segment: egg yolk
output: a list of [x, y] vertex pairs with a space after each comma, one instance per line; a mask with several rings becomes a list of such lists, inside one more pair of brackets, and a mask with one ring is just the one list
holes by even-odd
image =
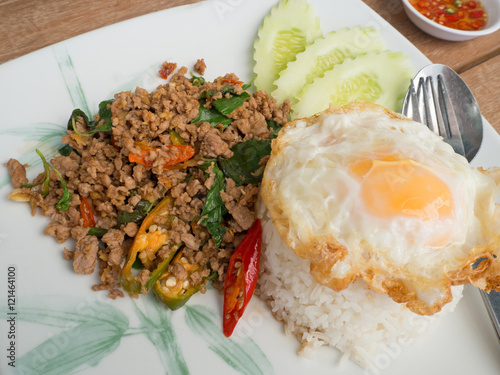
[[427, 220], [451, 216], [454, 210], [453, 198], [448, 186], [434, 173], [422, 164], [410, 159], [405, 159], [397, 155], [386, 155], [373, 159], [360, 159], [351, 165], [351, 172], [361, 180], [361, 197], [367, 208], [373, 215], [384, 218], [399, 216], [416, 217]]

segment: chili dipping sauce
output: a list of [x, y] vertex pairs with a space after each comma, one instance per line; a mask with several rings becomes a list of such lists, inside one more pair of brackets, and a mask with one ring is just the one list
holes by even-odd
[[438, 0], [434, 1], [420, 0], [410, 0], [410, 2], [422, 15], [439, 24], [455, 29], [473, 31], [483, 29], [486, 25], [488, 19], [488, 15], [483, 5], [480, 1], [454, 0]]

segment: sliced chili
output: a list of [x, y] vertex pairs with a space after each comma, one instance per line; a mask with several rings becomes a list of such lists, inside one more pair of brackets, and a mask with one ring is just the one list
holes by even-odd
[[167, 151], [169, 159], [163, 166], [164, 168], [190, 159], [194, 156], [195, 152], [194, 148], [188, 145], [174, 144], [170, 145], [166, 145], [161, 148], [150, 149], [152, 148], [145, 149], [141, 149], [138, 153], [130, 153], [128, 158], [130, 162], [137, 163], [145, 165], [149, 170], [153, 165], [153, 161], [148, 157], [152, 151], [164, 150]]
[[203, 285], [202, 280], [194, 285], [192, 282], [190, 276], [195, 272], [199, 270], [200, 266], [195, 264], [191, 264], [184, 256], [183, 250], [181, 249], [172, 261], [171, 265], [176, 263], [183, 267], [187, 274], [188, 275], [186, 279], [177, 279], [174, 275], [169, 272], [164, 272], [159, 279], [154, 285], [153, 289], [158, 299], [172, 310], [176, 310], [183, 306], [188, 301], [191, 296], [201, 290]]
[[[152, 260], [160, 248], [168, 243], [170, 237], [167, 231], [156, 230], [152, 232], [149, 231], [151, 227], [159, 217], [167, 218], [167, 222], [172, 221], [170, 213], [173, 206], [173, 197], [167, 196], [149, 213], [143, 221], [139, 229], [129, 250], [125, 264], [122, 268], [120, 278], [122, 286], [128, 293], [134, 294], [147, 293], [167, 268], [179, 247], [179, 245], [172, 245], [167, 257], [158, 265], [154, 265]], [[156, 267], [151, 271], [150, 280], [144, 288], [132, 273], [133, 266], [139, 256], [143, 252], [148, 254], [149, 256], [143, 258], [142, 262], [145, 268]]]
[[233, 79], [224, 78], [223, 80], [222, 78], [222, 82], [229, 82], [237, 85], [241, 85], [245, 82], [239, 80]]
[[83, 220], [83, 226], [86, 228], [91, 228], [95, 227], [95, 220], [92, 209], [91, 205], [87, 199], [83, 196], [80, 196], [80, 208], [81, 216]]
[[223, 332], [226, 337], [230, 337], [238, 321], [243, 314], [254, 292], [258, 277], [262, 237], [262, 226], [260, 220], [257, 219], [244, 238], [231, 257], [228, 268], [224, 286], [223, 325]]

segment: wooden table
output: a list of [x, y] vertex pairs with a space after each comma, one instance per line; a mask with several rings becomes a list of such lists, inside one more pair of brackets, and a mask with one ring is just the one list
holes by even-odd
[[[152, 12], [186, 4], [194, 3], [202, 0], [65, 0], [0, 0], [0, 64], [35, 50], [94, 29]], [[465, 80], [475, 95], [483, 114], [500, 134], [500, 96], [497, 91], [500, 86], [500, 31], [490, 35], [463, 42], [449, 42], [440, 40], [423, 33], [410, 22], [403, 10], [401, 0], [363, 0], [404, 35], [432, 61], [448, 65], [457, 71]]]

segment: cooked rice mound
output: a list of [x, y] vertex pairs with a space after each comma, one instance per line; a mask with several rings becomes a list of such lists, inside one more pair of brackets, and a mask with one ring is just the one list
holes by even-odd
[[310, 262], [299, 257], [284, 243], [274, 225], [265, 206], [261, 201], [258, 214], [262, 221], [263, 229], [263, 243], [259, 283], [260, 298], [268, 304], [274, 316], [285, 324], [285, 331], [296, 336], [302, 346], [298, 354], [308, 356], [321, 346], [330, 346], [336, 348], [365, 368], [374, 371], [377, 356], [385, 354], [384, 349], [403, 341], [407, 343], [429, 331], [443, 315], [454, 310], [462, 295], [463, 286], [453, 287], [453, 301], [445, 306], [442, 311], [432, 316], [421, 316], [412, 312], [402, 304], [398, 304], [386, 295], [375, 291], [360, 278], [346, 289], [338, 292], [317, 283], [309, 272]]

